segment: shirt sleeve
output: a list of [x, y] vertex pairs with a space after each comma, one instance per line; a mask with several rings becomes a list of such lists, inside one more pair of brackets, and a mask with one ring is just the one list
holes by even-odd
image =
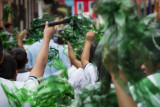
[[73, 74], [77, 69], [73, 64], [68, 70], [68, 78], [70, 79]]
[[95, 69], [92, 63], [88, 63], [90, 64], [87, 64], [84, 68], [85, 75], [89, 82], [90, 80], [91, 82], [94, 86], [96, 86], [97, 76], [97, 72], [96, 67]]
[[80, 68], [75, 71], [74, 72], [68, 81], [74, 89], [75, 93], [79, 93], [81, 89], [85, 88], [87, 86], [88, 82], [85, 77], [85, 76], [84, 72], [82, 68]]
[[40, 83], [37, 79], [36, 77], [32, 76], [31, 76], [27, 79], [29, 80], [26, 80], [25, 84], [24, 82], [24, 88], [28, 89], [29, 90], [35, 89]]

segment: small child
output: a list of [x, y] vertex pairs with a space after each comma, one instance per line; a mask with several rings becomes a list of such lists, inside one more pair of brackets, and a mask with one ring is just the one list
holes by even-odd
[[16, 59], [17, 65], [17, 69], [16, 69], [18, 73], [17, 77], [17, 81], [25, 82], [28, 78], [30, 73], [30, 72], [27, 71], [25, 67], [25, 64], [28, 62], [27, 55], [26, 51], [22, 48], [20, 47], [15, 47], [17, 48], [13, 48], [12, 50], [15, 61]]
[[76, 57], [72, 48], [69, 42], [67, 42], [68, 46], [68, 52], [70, 60], [72, 65], [68, 70], [68, 81], [74, 89], [75, 94], [76, 93], [80, 93], [81, 91], [81, 87], [82, 89], [85, 88], [88, 84], [86, 80], [85, 75], [86, 74], [84, 74], [82, 66], [81, 61], [79, 61]]
[[97, 75], [97, 69], [96, 71], [92, 63], [88, 63], [90, 58], [90, 62], [92, 62], [93, 58], [93, 54], [94, 52], [90, 55], [90, 51], [93, 51], [96, 49], [94, 48], [91, 49], [91, 41], [95, 40], [94, 39], [95, 32], [88, 32], [86, 35], [87, 37], [85, 41], [85, 44], [81, 58], [81, 61], [78, 60], [74, 54], [73, 50], [69, 42], [68, 43], [69, 56], [71, 61], [72, 67], [69, 69], [68, 70], [69, 82], [74, 89], [75, 93], [80, 93], [81, 91], [81, 89], [86, 88], [90, 82], [90, 80], [92, 84], [96, 87]]

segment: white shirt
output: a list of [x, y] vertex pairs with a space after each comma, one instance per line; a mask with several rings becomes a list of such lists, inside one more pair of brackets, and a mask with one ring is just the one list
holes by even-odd
[[93, 64], [91, 63], [87, 64], [84, 68], [84, 72], [87, 79], [87, 81], [90, 81], [88, 82], [93, 84], [91, 85], [94, 85], [96, 87], [97, 86], [96, 82], [98, 77], [97, 76], [97, 68], [94, 68]]
[[30, 72], [26, 71], [19, 71], [17, 76], [17, 80], [15, 81], [19, 81], [24, 82], [28, 79]]
[[72, 66], [68, 71], [68, 77], [69, 77], [68, 81], [74, 89], [75, 94], [76, 93], [80, 93], [81, 91], [81, 89], [85, 88], [88, 84], [88, 82], [86, 78], [85, 79], [85, 75], [84, 72], [82, 68], [78, 68], [78, 69], [74, 66]]
[[19, 89], [23, 87], [24, 87], [29, 90], [33, 89], [31, 90], [35, 89], [35, 87], [39, 85], [38, 81], [34, 78], [33, 77], [29, 77], [27, 81], [26, 82], [12, 81], [5, 79], [0, 77], [0, 106], [3, 107], [10, 107], [9, 103], [8, 102], [7, 96], [6, 96], [4, 91], [1, 85], [2, 84], [8, 87], [8, 89], [12, 90], [14, 92], [15, 90], [16, 92], [15, 87]]
[[73, 66], [69, 69], [68, 70], [68, 77], [69, 77], [68, 81], [74, 89], [75, 93], [80, 93], [81, 91], [81, 89], [86, 88], [90, 83], [94, 86], [96, 87], [98, 85], [96, 84], [97, 78], [97, 71], [94, 67], [92, 63], [90, 63], [86, 65], [84, 69], [80, 68], [77, 69], [75, 66]]

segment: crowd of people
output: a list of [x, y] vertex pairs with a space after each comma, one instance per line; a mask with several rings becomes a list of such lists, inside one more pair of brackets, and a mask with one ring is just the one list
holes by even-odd
[[[10, 106], [7, 96], [2, 85], [6, 86], [11, 90], [25, 88], [28, 90], [36, 91], [35, 88], [38, 87], [41, 82], [47, 80], [47, 78], [59, 70], [52, 66], [50, 66], [50, 62], [48, 62], [49, 47], [53, 47], [58, 50], [58, 54], [63, 63], [67, 69], [68, 77], [68, 82], [72, 87], [74, 89], [74, 93], [81, 94], [87, 87], [90, 83], [96, 89], [103, 75], [100, 75], [103, 71], [100, 70], [98, 65], [95, 65], [93, 59], [96, 60], [95, 55], [96, 48], [96, 44], [94, 43], [95, 33], [94, 31], [90, 31], [86, 33], [86, 37], [84, 41], [84, 45], [82, 53], [80, 53], [81, 58], [79, 60], [75, 54], [75, 50], [72, 47], [69, 41], [65, 44], [66, 50], [63, 45], [63, 40], [58, 40], [60, 39], [53, 36], [58, 32], [63, 30], [56, 27], [50, 27], [48, 22], [46, 22], [43, 34], [43, 38], [39, 41], [38, 41], [33, 44], [26, 50], [23, 45], [23, 40], [28, 32], [25, 29], [20, 33], [17, 32], [17, 42], [18, 46], [13, 48], [9, 53], [4, 49], [2, 44], [2, 40], [0, 38], [0, 97], [0, 104], [2, 107], [6, 107]], [[150, 60], [141, 64], [141, 71], [142, 71], [141, 75], [145, 75], [145, 77], [136, 83], [130, 85], [128, 81], [129, 81], [127, 77], [120, 67], [114, 66], [109, 63], [108, 59], [114, 60], [115, 56], [110, 55], [109, 51], [105, 51], [103, 54], [103, 59], [100, 63], [107, 69], [111, 78], [112, 82], [111, 84], [116, 91], [117, 100], [120, 107], [145, 107], [148, 102], [153, 106], [158, 107], [160, 104], [160, 83], [159, 85], [160, 77], [160, 60], [159, 51], [152, 38], [147, 38], [144, 43], [148, 50], [152, 51], [153, 53], [157, 53], [150, 56]], [[13, 24], [5, 24], [5, 32], [6, 32], [8, 41], [12, 41], [13, 39], [12, 33], [13, 29]], [[118, 77], [114, 75], [113, 69], [118, 71]], [[4, 31], [4, 29], [0, 27], [0, 33]], [[124, 86], [127, 86], [128, 92], [124, 89]], [[155, 39], [160, 42], [159, 38]], [[56, 43], [56, 42], [60, 41], [60, 44]], [[109, 64], [111, 66], [104, 66]], [[123, 84], [119, 83], [123, 81]], [[107, 84], [101, 84], [105, 86]], [[144, 92], [146, 95], [142, 95]], [[43, 77], [43, 79], [39, 78]]]

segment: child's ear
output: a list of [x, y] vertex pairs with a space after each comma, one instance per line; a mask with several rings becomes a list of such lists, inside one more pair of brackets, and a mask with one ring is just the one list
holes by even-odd
[[28, 62], [28, 59], [27, 57], [25, 64], [29, 63]]
[[16, 71], [14, 78], [14, 81], [18, 80], [17, 79], [18, 72]]
[[3, 61], [4, 57], [4, 51], [3, 49], [2, 56], [0, 59], [0, 65]]

